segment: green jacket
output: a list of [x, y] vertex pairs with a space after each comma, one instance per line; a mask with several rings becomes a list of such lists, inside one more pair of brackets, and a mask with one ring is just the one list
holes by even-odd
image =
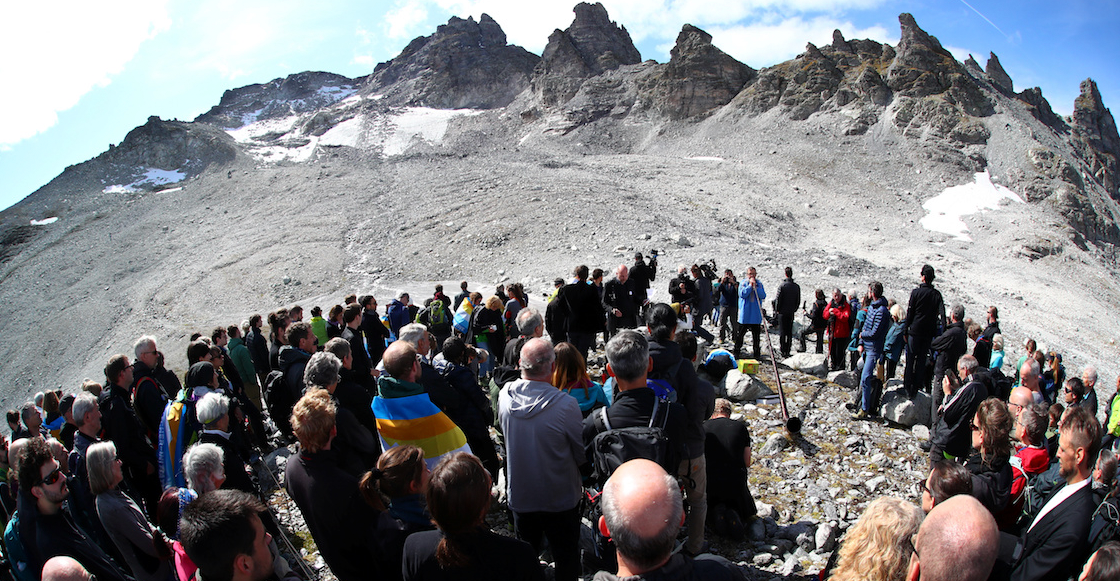
[[423, 386], [417, 383], [403, 381], [387, 376], [381, 376], [378, 380], [379, 395], [384, 398], [389, 399], [418, 395], [425, 392]]
[[312, 317], [309, 322], [313, 333], [318, 339], [318, 345], [323, 346], [326, 344], [329, 339], [327, 332], [327, 322], [323, 317], [320, 316], [316, 317]]
[[227, 347], [231, 360], [237, 369], [239, 375], [245, 385], [257, 385], [258, 381], [255, 368], [249, 351], [242, 338], [239, 337], [235, 338], [230, 338]]

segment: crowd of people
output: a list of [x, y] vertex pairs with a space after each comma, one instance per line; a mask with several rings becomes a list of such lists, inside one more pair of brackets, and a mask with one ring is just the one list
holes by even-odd
[[[709, 551], [708, 534], [741, 541], [757, 511], [748, 485], [752, 454], [750, 430], [715, 389], [743, 354], [746, 331], [752, 331], [752, 359], [763, 359], [760, 338], [772, 320], [779, 333], [777, 358], [792, 356], [798, 311], [806, 317], [799, 350], [812, 337], [833, 368], [860, 372], [850, 407], [855, 421], [877, 418], [883, 386], [906, 354], [902, 381], [909, 396], [931, 393], [930, 467], [919, 505], [886, 496], [871, 502], [820, 576], [841, 579], [1016, 579], [1115, 579], [1120, 561], [1120, 500], [1113, 443], [1120, 430], [1115, 395], [1098, 421], [1095, 369], [1068, 378], [1058, 353], [1043, 354], [1031, 340], [1014, 366], [1004, 352], [996, 307], [988, 307], [986, 328], [967, 319], [962, 305], [946, 308], [927, 264], [906, 306], [886, 298], [882, 283], [871, 282], [864, 293], [816, 290], [812, 309], [806, 309], [789, 267], [771, 303], [754, 267], [740, 283], [730, 269], [717, 279], [714, 264], [681, 265], [668, 287], [671, 303], [650, 301], [658, 257], [638, 255], [606, 282], [604, 270], [578, 266], [569, 280], [559, 278], [543, 312], [530, 306], [525, 289], [516, 283], [485, 298], [464, 282], [453, 299], [440, 286], [418, 306], [402, 292], [379, 313], [375, 297], [351, 295], [327, 311], [292, 307], [192, 336], [182, 377], [170, 370], [155, 338], [146, 335], [106, 362], [104, 383], [86, 380], [77, 393], [45, 392], [6, 416], [13, 435], [0, 455], [0, 512], [5, 519], [4, 552], [14, 579], [299, 579], [274, 542], [284, 532], [265, 506], [253, 466], [276, 447], [299, 443], [284, 467], [284, 487], [299, 509], [324, 560], [338, 579], [545, 579], [542, 557], [553, 564], [550, 578], [572, 581], [595, 572], [595, 579], [743, 579], [741, 568]], [[514, 537], [497, 534], [486, 525], [494, 495], [504, 500]], [[588, 356], [602, 343], [606, 369], [589, 369]], [[585, 518], [593, 523], [594, 551], [581, 546]]]

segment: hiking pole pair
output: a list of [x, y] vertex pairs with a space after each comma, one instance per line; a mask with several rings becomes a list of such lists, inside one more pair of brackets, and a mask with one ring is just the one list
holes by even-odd
[[753, 289], [754, 294], [761, 318], [769, 352], [777, 385], [780, 405], [786, 429], [792, 435], [798, 434], [802, 426], [802, 420], [798, 417], [790, 417], [778, 368], [772, 345], [772, 341], [769, 334], [766, 317], [762, 316], [762, 311], [761, 302], [758, 294], [757, 289]]

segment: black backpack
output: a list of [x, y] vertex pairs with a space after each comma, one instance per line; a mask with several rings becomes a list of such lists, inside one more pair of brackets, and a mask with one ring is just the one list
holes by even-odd
[[295, 403], [292, 399], [291, 392], [286, 383], [284, 371], [273, 370], [266, 377], [262, 394], [266, 409], [276, 425], [285, 436], [292, 433], [289, 416], [291, 410]]
[[671, 445], [665, 430], [668, 416], [670, 402], [664, 398], [656, 398], [653, 411], [648, 425], [620, 428], [611, 428], [606, 407], [600, 408], [595, 413], [595, 422], [603, 431], [596, 435], [592, 442], [593, 455], [592, 460], [594, 471], [599, 482], [605, 482], [621, 464], [633, 459], [642, 458], [656, 462], [670, 474], [676, 474]]

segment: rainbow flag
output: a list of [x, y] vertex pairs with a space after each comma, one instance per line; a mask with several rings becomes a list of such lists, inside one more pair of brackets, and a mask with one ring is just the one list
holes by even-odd
[[442, 455], [459, 451], [472, 452], [461, 429], [432, 402], [426, 392], [416, 395], [394, 398], [375, 397], [371, 405], [376, 420], [376, 424], [383, 451], [398, 445], [413, 445], [423, 449], [428, 467], [434, 467]]

